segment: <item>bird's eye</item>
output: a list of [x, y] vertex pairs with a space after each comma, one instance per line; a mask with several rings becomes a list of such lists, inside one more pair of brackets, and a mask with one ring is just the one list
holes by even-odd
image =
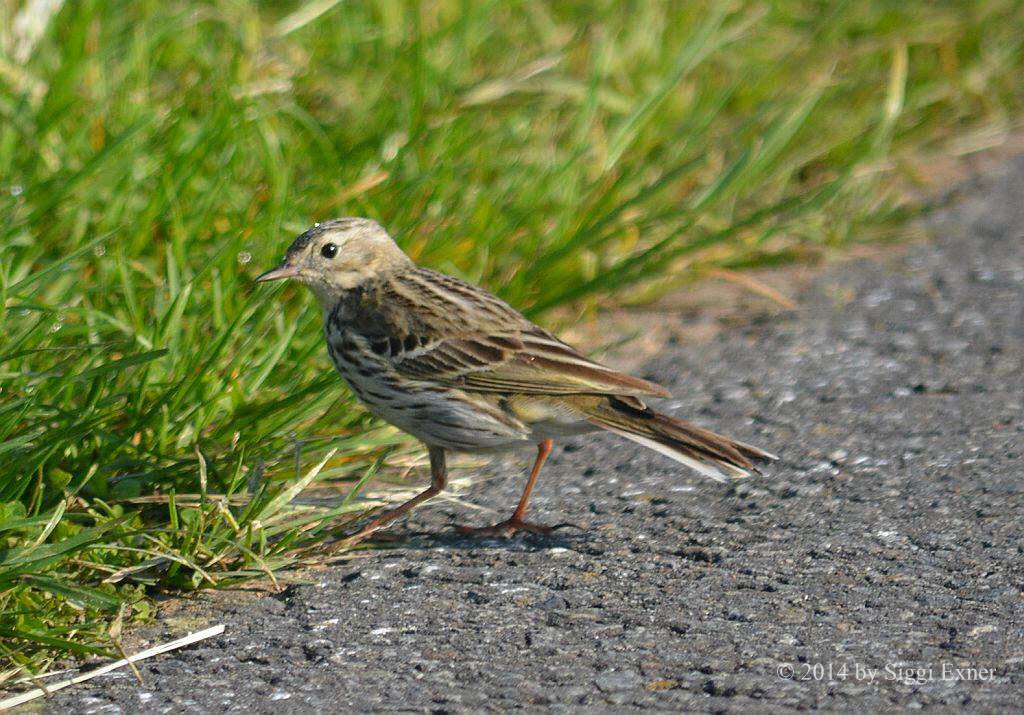
[[337, 246], [333, 243], [328, 243], [323, 245], [321, 249], [321, 255], [326, 258], [330, 259], [334, 258], [337, 253]]

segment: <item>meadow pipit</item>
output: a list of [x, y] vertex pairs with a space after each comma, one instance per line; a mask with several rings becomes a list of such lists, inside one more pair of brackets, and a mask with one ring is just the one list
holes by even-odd
[[445, 452], [495, 452], [536, 444], [538, 453], [520, 500], [511, 518], [485, 529], [465, 530], [488, 535], [509, 535], [518, 530], [547, 534], [551, 528], [523, 521], [530, 494], [555, 438], [605, 429], [644, 445], [717, 480], [746, 477], [756, 461], [775, 460], [774, 455], [650, 409], [642, 398], [671, 396], [659, 385], [614, 371], [587, 358], [483, 289], [437, 272], [416, 266], [377, 222], [363, 218], [342, 218], [315, 225], [293, 241], [281, 266], [258, 277], [257, 282], [293, 278], [310, 287], [322, 306], [327, 350], [337, 370], [372, 413], [421, 440], [428, 447], [432, 479], [430, 487], [402, 505], [377, 517], [347, 542], [354, 544], [444, 489], [446, 482]]

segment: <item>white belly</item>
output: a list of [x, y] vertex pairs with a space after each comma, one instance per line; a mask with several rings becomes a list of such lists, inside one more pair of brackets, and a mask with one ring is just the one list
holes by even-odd
[[477, 407], [473, 400], [459, 391], [447, 392], [410, 392], [404, 399], [381, 402], [365, 400], [369, 410], [382, 419], [428, 444], [458, 451], [477, 452], [497, 452], [535, 443], [528, 428], [510, 424]]

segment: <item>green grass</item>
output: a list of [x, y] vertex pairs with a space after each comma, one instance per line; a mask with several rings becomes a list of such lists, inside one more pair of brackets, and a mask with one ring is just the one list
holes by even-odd
[[[19, 2], [0, 7], [0, 544], [0, 680], [46, 668], [58, 656], [114, 651], [111, 623], [148, 614], [147, 593], [234, 584], [291, 566], [358, 513], [352, 501], [328, 510], [290, 503], [301, 487], [316, 485], [344, 495], [359, 478], [388, 471], [415, 447], [367, 419], [328, 368], [313, 301], [299, 289], [256, 287], [251, 278], [277, 261], [292, 237], [314, 221], [345, 214], [379, 218], [418, 261], [486, 285], [539, 321], [583, 312], [599, 304], [642, 300], [691, 280], [708, 266], [738, 268], [813, 257], [858, 241], [889, 235], [916, 206], [898, 199], [929, 176], [932, 157], [1014, 128], [1024, 100], [1022, 3], [1009, 1], [747, 2], [362, 1], [282, 3], [83, 0], [66, 4], [22, 62], [14, 17]], [[314, 468], [332, 449], [340, 450], [318, 473]]]

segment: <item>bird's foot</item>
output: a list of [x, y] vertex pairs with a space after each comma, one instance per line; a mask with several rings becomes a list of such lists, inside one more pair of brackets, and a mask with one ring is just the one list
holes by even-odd
[[368, 527], [350, 536], [338, 539], [329, 543], [328, 548], [333, 551], [342, 551], [351, 549], [368, 541], [381, 544], [389, 544], [403, 541], [402, 535], [394, 533], [385, 529]]
[[358, 534], [345, 538], [339, 539], [328, 544], [327, 549], [332, 552], [339, 552], [348, 550], [353, 548], [360, 544], [368, 538], [371, 534], [357, 533]]
[[562, 525], [554, 526], [549, 526], [523, 521], [514, 517], [493, 525], [485, 527], [474, 527], [462, 526], [458, 527], [460, 533], [471, 536], [508, 538], [520, 531], [538, 535], [549, 535]]

